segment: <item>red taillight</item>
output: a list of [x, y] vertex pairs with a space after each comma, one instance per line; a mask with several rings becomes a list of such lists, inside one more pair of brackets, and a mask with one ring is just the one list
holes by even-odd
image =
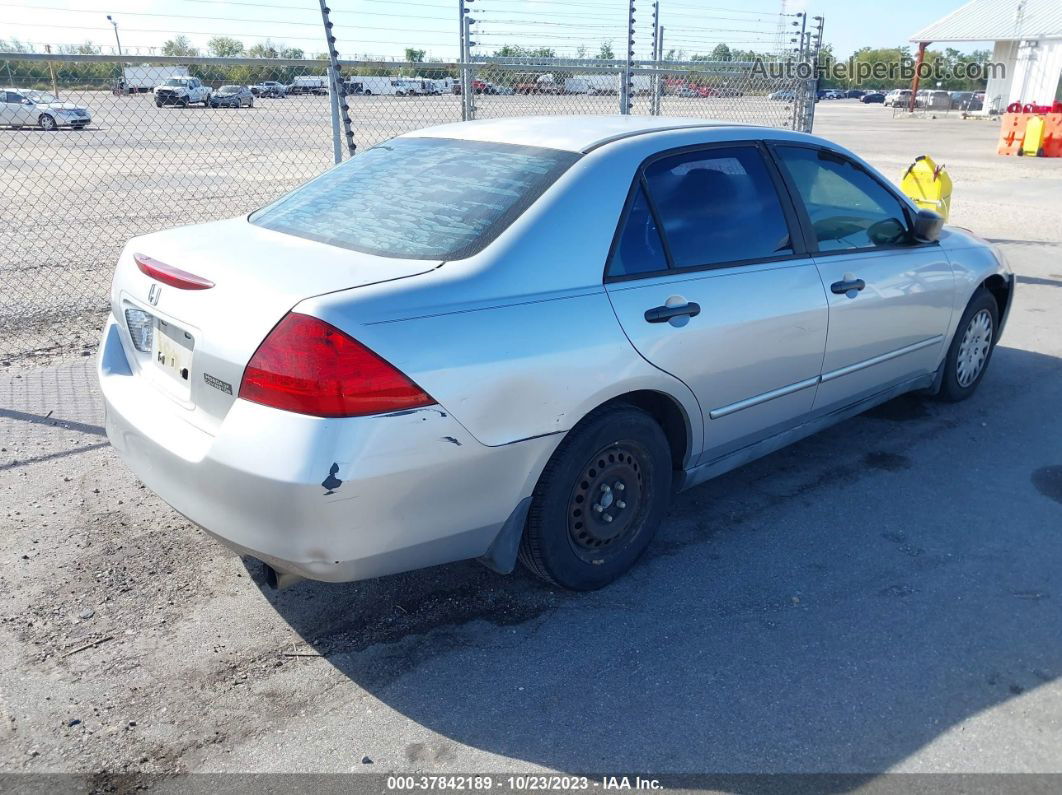
[[146, 275], [163, 283], [180, 289], [197, 290], [208, 289], [215, 286], [215, 282], [166, 264], [142, 254], [134, 253], [134, 258], [139, 270]]
[[367, 415], [431, 405], [436, 402], [401, 372], [354, 339], [322, 320], [298, 313], [289, 313], [273, 329], [259, 347], [246, 367], [239, 392], [240, 398], [284, 410], [321, 417], [346, 417]]

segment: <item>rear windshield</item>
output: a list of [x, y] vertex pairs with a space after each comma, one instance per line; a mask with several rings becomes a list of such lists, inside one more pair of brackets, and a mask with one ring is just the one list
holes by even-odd
[[369, 149], [250, 216], [250, 222], [266, 228], [378, 256], [415, 259], [460, 259], [481, 250], [536, 200], [579, 156], [574, 153], [544, 148], [439, 138], [397, 138]]

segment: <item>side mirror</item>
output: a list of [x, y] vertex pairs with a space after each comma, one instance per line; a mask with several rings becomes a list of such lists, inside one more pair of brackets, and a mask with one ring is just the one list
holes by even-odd
[[914, 221], [912, 235], [917, 242], [928, 243], [936, 242], [940, 236], [944, 221], [943, 217], [933, 211], [922, 209], [917, 212]]

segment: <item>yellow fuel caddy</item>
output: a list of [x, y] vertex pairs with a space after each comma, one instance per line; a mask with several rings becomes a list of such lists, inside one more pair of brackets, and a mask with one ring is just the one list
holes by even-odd
[[920, 208], [935, 211], [947, 220], [949, 215], [952, 190], [952, 181], [942, 164], [938, 166], [932, 158], [927, 155], [923, 155], [916, 158], [906, 171], [900, 183], [901, 190]]

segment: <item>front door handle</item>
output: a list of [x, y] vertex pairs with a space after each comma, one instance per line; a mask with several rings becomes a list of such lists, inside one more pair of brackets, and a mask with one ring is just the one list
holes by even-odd
[[836, 282], [831, 285], [831, 291], [835, 294], [843, 295], [853, 291], [862, 291], [866, 285], [864, 280], [860, 279], [848, 279]]
[[647, 310], [644, 314], [645, 320], [651, 323], [663, 323], [677, 317], [695, 317], [700, 313], [701, 309], [698, 303], [690, 302], [683, 305], [673, 306], [660, 306]]

